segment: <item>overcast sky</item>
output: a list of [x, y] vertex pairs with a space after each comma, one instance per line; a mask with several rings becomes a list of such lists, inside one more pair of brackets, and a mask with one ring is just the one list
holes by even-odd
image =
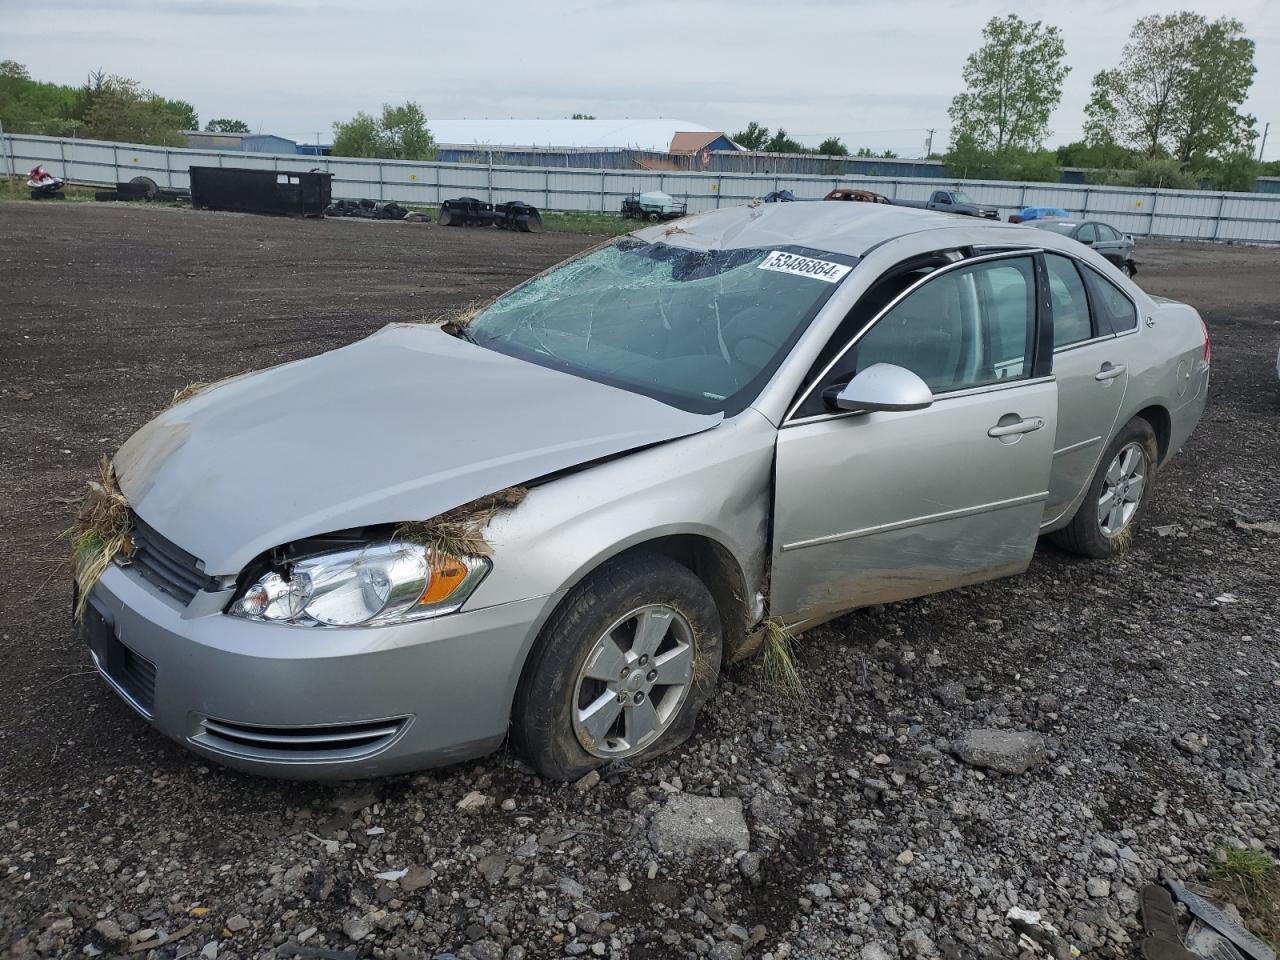
[[91, 68], [128, 76], [164, 95], [193, 102], [203, 122], [214, 117], [240, 117], [256, 131], [329, 141], [332, 121], [408, 99], [419, 101], [430, 117], [563, 117], [580, 110], [603, 118], [667, 116], [734, 133], [753, 118], [814, 145], [826, 135], [838, 135], [851, 147], [890, 148], [905, 156], [921, 154], [927, 127], [936, 127], [935, 149], [946, 148], [947, 105], [960, 86], [960, 71], [987, 18], [1012, 11], [1062, 27], [1071, 69], [1049, 143], [1078, 139], [1093, 73], [1116, 62], [1132, 22], [1141, 15], [1184, 8], [1240, 18], [1257, 45], [1255, 83], [1245, 109], [1275, 124], [1265, 158], [1280, 159], [1280, 0], [1194, 0], [1076, 0], [1003, 2], [948, 0], [577, 0], [562, 3], [497, 0], [440, 3], [274, 0], [1, 0], [0, 59], [17, 59], [37, 78], [78, 84]]

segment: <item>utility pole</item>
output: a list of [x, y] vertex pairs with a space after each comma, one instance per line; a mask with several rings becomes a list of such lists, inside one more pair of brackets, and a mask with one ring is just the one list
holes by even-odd
[[8, 154], [5, 146], [3, 126], [0, 122], [0, 158], [2, 158], [4, 163], [4, 176], [11, 176]]
[[925, 128], [928, 135], [926, 143], [926, 149], [925, 158], [928, 159], [932, 154], [932, 147], [934, 135], [936, 131], [936, 128]]
[[1270, 124], [1268, 120], [1264, 126], [1264, 132], [1262, 136], [1258, 154], [1258, 162], [1262, 162], [1266, 142]]

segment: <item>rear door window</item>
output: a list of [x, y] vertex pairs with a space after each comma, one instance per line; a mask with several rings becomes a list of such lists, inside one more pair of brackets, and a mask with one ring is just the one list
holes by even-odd
[[1138, 321], [1137, 309], [1134, 303], [1121, 289], [1092, 268], [1086, 267], [1084, 272], [1094, 310], [1098, 317], [1099, 326], [1104, 332], [1109, 325], [1111, 331], [1118, 334], [1136, 329]]
[[1052, 305], [1054, 336], [1054, 348], [1058, 349], [1091, 339], [1094, 335], [1085, 285], [1073, 260], [1061, 255], [1046, 253], [1045, 258]]

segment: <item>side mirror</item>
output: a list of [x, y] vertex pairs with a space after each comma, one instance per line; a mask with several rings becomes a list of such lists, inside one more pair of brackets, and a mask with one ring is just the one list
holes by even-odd
[[918, 375], [907, 369], [893, 364], [877, 363], [860, 372], [848, 383], [838, 390], [831, 388], [824, 392], [824, 399], [839, 410], [867, 412], [874, 411], [903, 411], [923, 409], [932, 405], [933, 395], [929, 387]]

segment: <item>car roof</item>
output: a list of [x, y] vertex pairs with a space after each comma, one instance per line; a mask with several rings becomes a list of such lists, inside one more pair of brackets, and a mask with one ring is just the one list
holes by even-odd
[[[952, 245], [1045, 245], [1039, 238], [1029, 243], [1026, 227], [980, 218], [887, 204], [816, 201], [726, 207], [635, 231], [633, 236], [646, 241], [707, 250], [797, 246], [860, 258], [874, 248], [901, 237], [926, 231], [947, 231], [953, 235], [939, 240]], [[1051, 237], [1055, 234], [1038, 231], [1041, 236]]]

